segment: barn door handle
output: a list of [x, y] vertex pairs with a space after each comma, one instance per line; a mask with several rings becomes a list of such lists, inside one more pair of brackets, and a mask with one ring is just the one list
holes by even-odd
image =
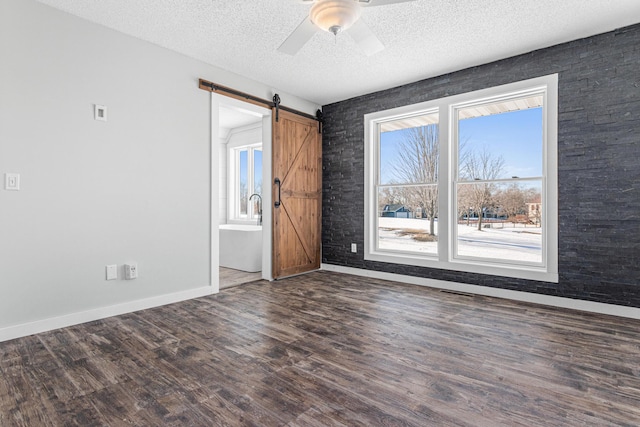
[[274, 183], [274, 184], [278, 186], [278, 196], [276, 202], [275, 200], [274, 205], [277, 209], [281, 204], [281, 182], [279, 178], [275, 178]]

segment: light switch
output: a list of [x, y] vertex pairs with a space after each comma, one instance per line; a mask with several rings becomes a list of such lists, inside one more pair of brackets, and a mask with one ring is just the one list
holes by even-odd
[[107, 121], [107, 107], [102, 105], [95, 104], [94, 107], [94, 119], [100, 121]]
[[18, 191], [20, 188], [20, 174], [14, 173], [5, 173], [5, 189], [7, 190], [14, 191]]
[[106, 268], [106, 280], [117, 280], [117, 265], [107, 265]]

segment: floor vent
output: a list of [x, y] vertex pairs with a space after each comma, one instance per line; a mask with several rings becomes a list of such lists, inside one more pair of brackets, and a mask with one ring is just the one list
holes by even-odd
[[441, 289], [440, 292], [456, 295], [470, 297], [475, 297], [475, 295], [473, 294], [460, 291], [451, 290], [445, 289]]

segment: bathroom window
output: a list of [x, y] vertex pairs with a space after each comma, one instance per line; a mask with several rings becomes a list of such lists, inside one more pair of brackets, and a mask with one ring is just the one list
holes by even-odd
[[237, 220], [257, 220], [260, 214], [261, 202], [257, 197], [251, 198], [251, 195], [256, 194], [262, 195], [262, 144], [255, 144], [253, 145], [241, 146], [230, 149], [230, 170], [231, 179], [230, 196], [231, 218]]
[[554, 282], [558, 281], [557, 258], [557, 75], [552, 75], [365, 115], [365, 259], [376, 261]]

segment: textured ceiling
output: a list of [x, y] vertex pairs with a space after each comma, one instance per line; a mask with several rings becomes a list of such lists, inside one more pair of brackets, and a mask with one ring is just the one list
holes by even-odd
[[640, 0], [416, 0], [412, 2], [365, 8], [361, 17], [387, 48], [369, 57], [362, 54], [346, 32], [337, 35], [319, 31], [294, 57], [278, 52], [277, 48], [307, 15], [311, 6], [292, 0], [38, 0], [43, 3], [117, 30], [187, 55], [322, 105], [523, 53], [564, 42], [608, 31], [640, 22]]

